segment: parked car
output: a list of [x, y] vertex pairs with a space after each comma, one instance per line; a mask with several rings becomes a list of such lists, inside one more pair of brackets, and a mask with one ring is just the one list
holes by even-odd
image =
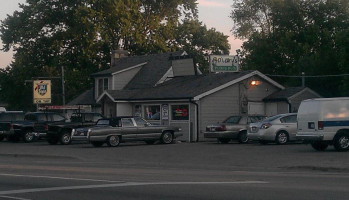
[[297, 127], [297, 113], [288, 113], [286, 114], [281, 114], [270, 117], [265, 119], [260, 122], [256, 123], [252, 123], [249, 125], [247, 137], [251, 140], [255, 140], [261, 142], [259, 143], [265, 144], [269, 142], [274, 142], [278, 144], [285, 144], [290, 141], [294, 141], [298, 139], [296, 139]]
[[3, 112], [0, 112], [0, 141], [2, 141], [5, 137], [9, 141], [18, 141], [22, 139], [26, 142], [31, 142], [33, 139], [34, 123], [27, 121], [23, 120], [25, 115], [23, 111], [7, 111]]
[[248, 140], [247, 133], [247, 128], [248, 124], [257, 122], [265, 118], [265, 116], [258, 115], [248, 116], [242, 116], [236, 115], [238, 116], [231, 116], [224, 120], [223, 123], [212, 125], [207, 126], [206, 128], [206, 132], [204, 132], [204, 137], [207, 138], [217, 138], [218, 141], [224, 144], [227, 143], [232, 140], [238, 140], [239, 143], [247, 143], [249, 139]]
[[104, 117], [99, 113], [87, 112], [85, 113], [73, 113], [70, 118], [70, 122], [58, 122], [50, 124], [48, 124], [48, 131], [46, 137], [47, 140], [49, 144], [56, 144], [59, 142], [64, 145], [67, 145], [71, 143], [71, 133], [73, 129], [92, 126], [96, 124], [97, 121]]
[[[95, 147], [102, 146], [105, 142], [109, 147], [114, 147], [118, 146], [121, 142], [134, 141], [144, 141], [148, 144], [152, 144], [158, 140], [165, 144], [169, 144], [173, 142], [175, 138], [184, 135], [178, 131], [181, 131], [181, 129], [176, 127], [156, 125], [152, 125], [141, 117], [129, 117], [117, 117], [109, 119], [102, 119], [98, 121], [96, 127], [89, 128], [86, 135], [82, 135]], [[80, 135], [78, 130], [74, 132], [73, 131], [72, 135]]]
[[298, 122], [297, 138], [301, 139], [308, 143], [310, 143], [315, 150], [320, 151], [324, 151], [329, 145], [333, 145], [337, 151], [349, 151], [349, 97], [344, 97], [342, 98], [327, 98], [311, 99], [302, 101], [298, 111], [298, 115], [297, 124]]
[[28, 112], [30, 113], [26, 113], [24, 119], [33, 123], [34, 123], [34, 126], [32, 134], [33, 138], [32, 140], [35, 139], [45, 138], [48, 130], [48, 125], [57, 122], [64, 122], [68, 120], [62, 115], [58, 113], [50, 112]]

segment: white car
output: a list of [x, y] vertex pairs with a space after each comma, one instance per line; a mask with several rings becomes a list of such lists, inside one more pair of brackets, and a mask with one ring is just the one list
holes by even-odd
[[256, 123], [251, 123], [248, 128], [247, 137], [251, 140], [259, 141], [260, 143], [265, 144], [269, 142], [274, 142], [278, 144], [285, 144], [291, 141], [297, 140], [296, 136], [297, 130], [297, 113], [288, 113], [286, 114], [281, 114], [270, 117], [260, 122]]

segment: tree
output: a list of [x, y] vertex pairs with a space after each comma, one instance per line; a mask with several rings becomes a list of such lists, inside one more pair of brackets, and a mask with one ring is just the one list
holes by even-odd
[[[341, 77], [318, 77], [333, 74], [346, 74], [349, 70], [343, 66], [348, 64], [347, 60], [348, 54], [347, 47], [341, 43], [345, 41], [345, 35], [349, 22], [349, 5], [348, 1], [328, 0], [265, 0], [261, 1], [253, 0], [239, 0], [234, 3], [231, 15], [235, 25], [232, 30], [235, 36], [247, 40], [243, 45], [243, 55], [242, 64], [245, 69], [257, 69], [264, 73], [274, 75], [300, 75], [302, 71], [307, 75], [319, 76], [316, 78], [306, 78], [306, 85], [325, 96], [340, 96], [346, 93], [341, 89], [345, 88], [347, 78]], [[279, 82], [289, 86], [296, 86], [300, 83], [299, 79], [283, 79], [274, 78]]]
[[[2, 50], [7, 52], [11, 48], [15, 50], [14, 61], [9, 68], [0, 71], [2, 89], [0, 99], [9, 103], [12, 108], [24, 109], [29, 110], [32, 105], [30, 85], [24, 86], [25, 80], [29, 80], [33, 77], [61, 77], [61, 67], [64, 66], [65, 72], [65, 85], [67, 102], [76, 95], [91, 87], [92, 82], [89, 78], [90, 74], [109, 67], [111, 50], [121, 48], [127, 50], [133, 55], [138, 55], [165, 52], [183, 49], [182, 47], [190, 48], [181, 41], [173, 42], [181, 39], [176, 35], [181, 28], [194, 28], [186, 25], [189, 19], [197, 19], [197, 9], [196, 0], [126, 0], [122, 1], [114, 0], [77, 0], [73, 1], [67, 0], [27, 0], [26, 4], [19, 5], [22, 11], [16, 11], [2, 22], [0, 28], [1, 38], [4, 45]], [[215, 31], [200, 27], [201, 32], [219, 38], [219, 43], [226, 42], [226, 44], [219, 44], [225, 53], [227, 48], [227, 41], [221, 41], [226, 37]], [[61, 84], [56, 81], [53, 88], [53, 104], [61, 104]], [[217, 51], [213, 40], [209, 46], [202, 45], [202, 49], [197, 49], [197, 54], [200, 50], [211, 49]], [[196, 41], [189, 42], [200, 47], [201, 38]], [[202, 26], [200, 22], [194, 26]], [[184, 30], [189, 34], [191, 30]], [[180, 20], [186, 21], [182, 24]], [[194, 34], [198, 36], [199, 32]]]

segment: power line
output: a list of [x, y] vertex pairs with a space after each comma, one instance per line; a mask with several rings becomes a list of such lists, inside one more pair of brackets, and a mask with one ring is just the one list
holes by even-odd
[[329, 75], [278, 75], [266, 74], [264, 75], [275, 77], [283, 77], [298, 78], [304, 78], [302, 77], [309, 78], [321, 78], [330, 77], [334, 77], [349, 76], [349, 74], [345, 74]]

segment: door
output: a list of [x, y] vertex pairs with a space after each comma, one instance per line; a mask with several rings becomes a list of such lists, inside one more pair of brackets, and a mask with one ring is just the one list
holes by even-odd
[[265, 115], [265, 107], [263, 102], [248, 102], [248, 115]]
[[146, 121], [143, 119], [139, 117], [134, 118], [134, 119], [138, 129], [137, 134], [137, 139], [141, 140], [148, 139], [159, 139], [162, 133], [162, 128], [159, 126], [155, 126], [151, 125]]
[[132, 119], [133, 118], [123, 118], [121, 119], [121, 123], [122, 127], [121, 128], [122, 140], [135, 140], [137, 136], [137, 129], [136, 125]]

